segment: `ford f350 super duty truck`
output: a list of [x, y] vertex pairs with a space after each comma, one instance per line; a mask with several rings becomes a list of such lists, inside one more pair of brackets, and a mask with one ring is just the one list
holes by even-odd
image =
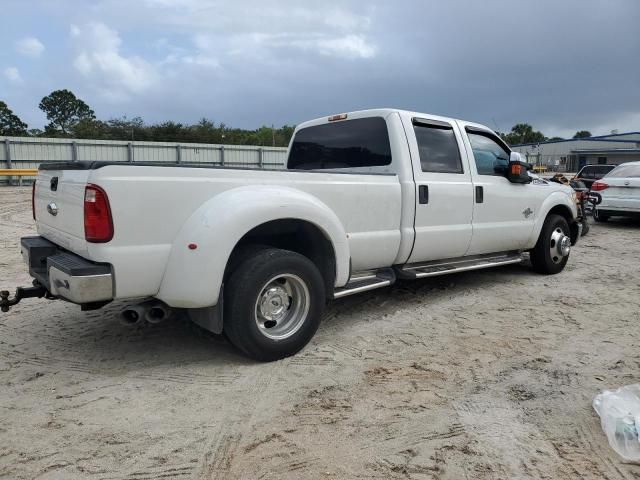
[[254, 359], [273, 360], [296, 353], [311, 339], [319, 325], [327, 300], [390, 285], [397, 279], [414, 279], [521, 262], [527, 251], [534, 270], [550, 275], [562, 271], [581, 229], [572, 189], [529, 175], [526, 164], [490, 128], [474, 123], [427, 114], [389, 109], [379, 109], [329, 116], [298, 125], [289, 147], [287, 170], [239, 169], [163, 163], [79, 162], [41, 164], [33, 192], [33, 210], [38, 236], [21, 239], [22, 254], [34, 281], [34, 287], [18, 288], [14, 297], [3, 291], [1, 304], [4, 311], [24, 297], [59, 298], [81, 305], [84, 310], [99, 308], [115, 299], [146, 299], [124, 310], [124, 318], [133, 323], [140, 319], [161, 320], [173, 310], [185, 311], [194, 322], [215, 333], [224, 332], [233, 344]]

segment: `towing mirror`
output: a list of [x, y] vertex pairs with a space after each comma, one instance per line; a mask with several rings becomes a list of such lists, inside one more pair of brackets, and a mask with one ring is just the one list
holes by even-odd
[[516, 152], [511, 152], [510, 157], [509, 165], [507, 175], [506, 175], [508, 180], [513, 183], [530, 183], [532, 180], [528, 173], [528, 164], [522, 161], [520, 153]]

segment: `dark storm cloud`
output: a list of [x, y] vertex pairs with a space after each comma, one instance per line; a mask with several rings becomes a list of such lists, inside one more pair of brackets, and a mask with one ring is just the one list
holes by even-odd
[[[32, 65], [19, 69], [24, 83], [5, 87], [7, 100], [16, 99], [15, 110], [33, 110], [37, 100], [26, 106], [24, 89], [41, 95], [63, 84], [83, 93], [101, 116], [140, 115], [149, 121], [172, 120], [193, 121], [204, 116], [236, 126], [253, 127], [263, 124], [294, 124], [311, 117], [356, 109], [391, 106], [466, 118], [506, 131], [516, 122], [529, 122], [549, 135], [568, 135], [582, 128], [601, 134], [613, 128], [640, 130], [640, 62], [636, 61], [640, 45], [640, 3], [636, 0], [426, 1], [312, 2], [221, 2], [213, 0], [148, 0], [131, 5], [119, 0], [105, 0], [88, 7], [79, 2], [68, 2], [70, 13], [53, 15], [63, 38], [50, 40], [45, 48], [60, 61], [47, 63], [49, 83], [41, 81], [29, 86], [29, 71], [38, 72]], [[15, 66], [12, 58], [2, 58], [2, 69]], [[38, 37], [27, 20], [22, 30]], [[129, 8], [127, 17], [120, 15], [124, 7]]]

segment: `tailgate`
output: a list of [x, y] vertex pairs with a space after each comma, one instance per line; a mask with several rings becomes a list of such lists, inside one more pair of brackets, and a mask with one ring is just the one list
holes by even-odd
[[75, 253], [80, 254], [86, 252], [86, 245], [84, 230], [84, 191], [91, 170], [58, 170], [48, 169], [39, 171], [36, 182], [35, 199], [35, 205], [36, 223], [39, 234], [58, 245]]

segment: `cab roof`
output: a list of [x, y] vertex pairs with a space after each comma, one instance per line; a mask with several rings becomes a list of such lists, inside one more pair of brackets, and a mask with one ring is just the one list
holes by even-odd
[[343, 112], [335, 114], [331, 114], [304, 122], [298, 125], [295, 130], [311, 126], [323, 124], [329, 122], [331, 117], [338, 117], [346, 114], [345, 120], [370, 117], [376, 116], [385, 118], [392, 114], [398, 113], [402, 116], [419, 117], [432, 119], [450, 123], [456, 122], [466, 126], [471, 126], [492, 132], [492, 129], [484, 125], [451, 117], [447, 117], [439, 115], [393, 108], [380, 108], [376, 109], [368, 109], [349, 112]]

